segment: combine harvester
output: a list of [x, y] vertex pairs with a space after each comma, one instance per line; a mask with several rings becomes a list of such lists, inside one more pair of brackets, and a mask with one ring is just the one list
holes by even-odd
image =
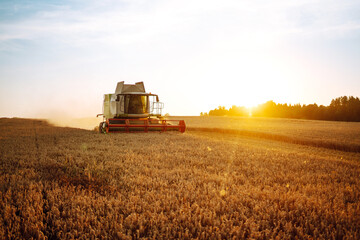
[[184, 120], [165, 120], [162, 115], [163, 103], [159, 101], [158, 95], [145, 92], [144, 82], [138, 82], [134, 84], [125, 84], [124, 81], [118, 83], [114, 94], [104, 94], [103, 109], [103, 113], [96, 116], [103, 116], [103, 120], [99, 125], [99, 132], [102, 133], [129, 132], [138, 132], [159, 131], [164, 132], [172, 130], [183, 132], [185, 132], [186, 126]]

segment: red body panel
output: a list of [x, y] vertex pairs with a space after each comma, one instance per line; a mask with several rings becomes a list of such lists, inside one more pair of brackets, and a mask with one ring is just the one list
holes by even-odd
[[184, 120], [167, 120], [145, 119], [107, 119], [106, 122], [106, 133], [127, 132], [137, 132], [141, 131], [146, 132], [154, 130], [165, 132], [169, 130], [177, 130], [184, 134], [186, 127]]

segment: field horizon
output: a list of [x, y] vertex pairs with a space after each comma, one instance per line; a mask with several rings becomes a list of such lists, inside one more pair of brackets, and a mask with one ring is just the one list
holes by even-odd
[[[234, 134], [288, 142], [299, 144], [316, 146], [353, 152], [360, 152], [360, 122], [349, 122], [339, 121], [317, 120], [282, 118], [260, 117], [215, 116], [169, 116], [165, 118], [175, 120], [184, 119], [187, 127], [187, 131], [198, 132], [220, 132], [224, 134]], [[94, 130], [102, 120], [102, 118], [91, 117], [87, 118], [39, 119], [47, 121], [51, 124], [61, 127], [71, 127], [89, 130]]]

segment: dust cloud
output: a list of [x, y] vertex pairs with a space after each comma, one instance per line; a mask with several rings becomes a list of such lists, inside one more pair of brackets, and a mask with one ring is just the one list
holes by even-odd
[[90, 117], [86, 118], [48, 118], [47, 120], [50, 124], [61, 127], [68, 127], [84, 129], [89, 130], [94, 130], [95, 126], [96, 128], [102, 120], [102, 118], [101, 117], [95, 118], [97, 117]]

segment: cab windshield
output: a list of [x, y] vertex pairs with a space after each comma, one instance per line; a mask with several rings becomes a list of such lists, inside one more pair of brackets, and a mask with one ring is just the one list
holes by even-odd
[[125, 113], [132, 114], [144, 114], [148, 113], [148, 96], [144, 95], [125, 95]]

